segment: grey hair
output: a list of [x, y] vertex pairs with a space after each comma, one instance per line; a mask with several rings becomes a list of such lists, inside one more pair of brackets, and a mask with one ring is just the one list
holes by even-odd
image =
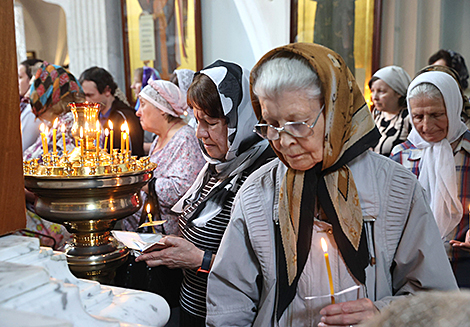
[[409, 101], [410, 100], [414, 98], [423, 98], [423, 97], [436, 100], [443, 99], [443, 96], [439, 89], [433, 84], [429, 83], [421, 83], [414, 87], [409, 93], [407, 97]]
[[253, 91], [256, 96], [274, 99], [280, 94], [284, 92], [301, 91], [305, 92], [309, 99], [316, 99], [321, 98], [321, 87], [319, 77], [306, 60], [300, 57], [289, 58], [285, 57], [276, 57], [261, 64], [256, 73], [256, 77], [254, 81]]

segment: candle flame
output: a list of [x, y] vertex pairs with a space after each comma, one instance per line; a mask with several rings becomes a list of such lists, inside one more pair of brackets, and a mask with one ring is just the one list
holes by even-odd
[[43, 132], [44, 134], [45, 128], [45, 124], [43, 123], [41, 123], [39, 128], [42, 134]]
[[81, 125], [80, 130], [80, 138], [83, 138], [83, 128]]
[[49, 133], [49, 128], [47, 127], [45, 127], [45, 130], [44, 132], [47, 136]]
[[64, 133], [65, 133], [66, 127], [65, 129], [65, 124], [62, 124], [61, 127], [61, 132]]
[[150, 203], [148, 203], [146, 207], [147, 214], [148, 213], [150, 213], [150, 208], [151, 210]]
[[112, 121], [108, 120], [108, 125], [111, 130], [113, 130], [113, 125]]
[[100, 126], [101, 128], [100, 123], [97, 119], [96, 124], [96, 131], [100, 130], [101, 129]]
[[121, 126], [121, 131], [123, 132], [127, 132], [129, 128], [126, 120]]
[[125, 132], [123, 135], [123, 140], [126, 140], [127, 139], [127, 135]]
[[328, 251], [328, 247], [326, 242], [324, 238], [322, 236], [321, 241], [321, 246], [324, 252], [326, 253]]
[[107, 127], [105, 130], [105, 136], [108, 137], [109, 133], [109, 131]]
[[58, 125], [58, 117], [56, 118], [55, 119], [53, 123], [53, 128], [56, 129]]

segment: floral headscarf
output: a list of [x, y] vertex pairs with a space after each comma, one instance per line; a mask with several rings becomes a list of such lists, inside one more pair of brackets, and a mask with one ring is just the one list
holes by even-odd
[[72, 74], [66, 71], [63, 67], [44, 62], [38, 70], [33, 84], [31, 85], [30, 94], [31, 104], [33, 113], [38, 117], [47, 110], [69, 94], [75, 92], [83, 92], [80, 84]]

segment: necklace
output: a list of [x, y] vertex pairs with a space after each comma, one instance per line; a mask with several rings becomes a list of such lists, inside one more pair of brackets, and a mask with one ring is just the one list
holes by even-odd
[[169, 132], [179, 121], [176, 121], [169, 127], [163, 137], [159, 137], [158, 142], [157, 140], [157, 145], [156, 145], [154, 150], [153, 150], [152, 154], [160, 150], [165, 146], [161, 144], [165, 144], [164, 142]]

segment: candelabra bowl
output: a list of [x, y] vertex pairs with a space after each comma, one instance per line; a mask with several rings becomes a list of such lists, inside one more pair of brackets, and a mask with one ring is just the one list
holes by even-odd
[[[118, 245], [109, 232], [117, 221], [134, 213], [142, 206], [140, 191], [152, 177], [155, 164], [146, 161], [144, 166], [136, 170], [124, 171], [118, 167], [110, 168], [111, 174], [106, 174], [106, 169], [97, 169], [91, 174], [52, 175], [53, 169], [47, 175], [25, 173], [25, 187], [37, 196], [35, 204], [36, 213], [44, 219], [64, 225], [72, 235], [72, 240], [66, 251], [67, 258], [70, 269], [77, 277], [97, 280], [102, 282], [106, 282], [111, 280], [117, 267], [126, 261], [129, 249]], [[92, 167], [81, 167], [79, 172], [95, 169]]]

